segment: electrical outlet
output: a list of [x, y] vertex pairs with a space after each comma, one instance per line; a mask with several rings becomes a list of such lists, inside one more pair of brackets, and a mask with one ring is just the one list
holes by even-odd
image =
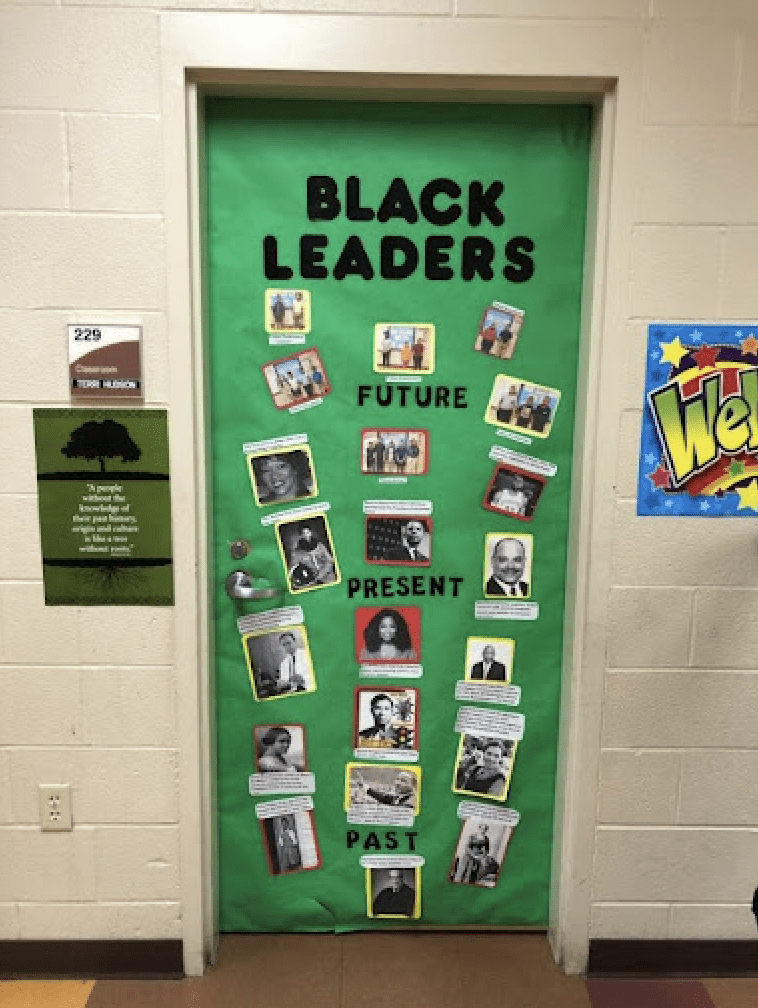
[[73, 829], [71, 803], [71, 788], [69, 784], [50, 786], [39, 786], [40, 821], [42, 831], [69, 831]]

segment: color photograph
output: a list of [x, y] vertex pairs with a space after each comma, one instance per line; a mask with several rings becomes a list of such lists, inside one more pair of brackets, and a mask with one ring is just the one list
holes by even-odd
[[380, 373], [400, 373], [431, 374], [434, 370], [435, 344], [435, 327], [430, 324], [402, 324], [380, 323], [375, 326], [373, 341], [373, 369]]
[[504, 375], [498, 375], [495, 380], [484, 418], [487, 423], [500, 427], [508, 428], [526, 435], [542, 438], [546, 438], [550, 432], [560, 397], [558, 390], [542, 386]]

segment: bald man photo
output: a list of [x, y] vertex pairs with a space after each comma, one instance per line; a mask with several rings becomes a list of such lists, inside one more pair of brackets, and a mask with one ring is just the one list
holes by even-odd
[[495, 540], [490, 557], [490, 575], [485, 586], [485, 596], [493, 596], [528, 597], [530, 593], [527, 551], [523, 537], [505, 537]]

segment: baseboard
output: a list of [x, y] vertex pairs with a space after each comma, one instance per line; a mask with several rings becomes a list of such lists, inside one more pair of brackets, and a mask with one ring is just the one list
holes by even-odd
[[758, 940], [625, 940], [593, 939], [590, 944], [587, 972], [590, 975], [686, 976], [719, 976], [730, 977], [758, 975]]
[[44, 977], [72, 978], [138, 977], [153, 978], [174, 978], [183, 976], [183, 945], [181, 940], [0, 940], [0, 979], [40, 978]]

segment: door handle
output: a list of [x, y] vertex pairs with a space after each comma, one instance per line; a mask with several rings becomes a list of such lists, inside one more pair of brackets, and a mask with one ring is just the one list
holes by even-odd
[[228, 596], [232, 599], [249, 599], [270, 598], [277, 595], [277, 590], [265, 582], [263, 587], [254, 587], [253, 578], [249, 571], [241, 568], [229, 574], [225, 581], [225, 589]]

